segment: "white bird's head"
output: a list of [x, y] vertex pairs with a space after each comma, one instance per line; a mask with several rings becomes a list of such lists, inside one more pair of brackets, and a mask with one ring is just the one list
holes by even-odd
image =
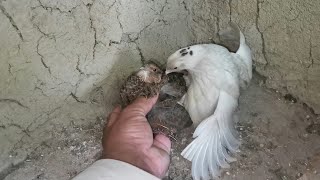
[[174, 72], [180, 72], [184, 70], [190, 70], [194, 69], [197, 64], [199, 63], [200, 59], [199, 59], [197, 54], [198, 50], [199, 47], [195, 46], [190, 46], [192, 47], [188, 47], [180, 49], [171, 55], [169, 57], [167, 61], [166, 74], [168, 74]]

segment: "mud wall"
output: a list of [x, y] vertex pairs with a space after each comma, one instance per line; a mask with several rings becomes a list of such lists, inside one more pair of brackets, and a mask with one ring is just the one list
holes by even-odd
[[[320, 2], [316, 0], [305, 1], [293, 0], [231, 0], [227, 1], [205, 1], [195, 2], [190, 7], [192, 14], [193, 21], [198, 25], [192, 27], [196, 29], [197, 41], [203, 41], [211, 34], [215, 34], [225, 27], [228, 21], [238, 23], [247, 38], [248, 43], [253, 51], [254, 65], [257, 72], [266, 77], [266, 84], [268, 88], [276, 89], [284, 94], [290, 94], [306, 104], [313, 109], [315, 113], [320, 114], [320, 51], [318, 50], [320, 46], [320, 15], [319, 10], [320, 6]], [[213, 36], [218, 42], [220, 37]]]
[[313, 108], [316, 113], [320, 113], [320, 52], [317, 48], [320, 44], [320, 1], [316, 0], [305, 1], [295, 0], [256, 0], [223, 1], [159, 0], [71, 0], [67, 1], [53, 0], [1, 0], [0, 5], [0, 89], [0, 179], [16, 169], [30, 158], [30, 154], [39, 148], [46, 147], [55, 151], [56, 145], [64, 146], [59, 139], [83, 135], [91, 136], [80, 131], [75, 136], [70, 129], [78, 127], [91, 129], [103, 123], [104, 116], [118, 101], [118, 89], [125, 77], [146, 61], [153, 60], [164, 63], [169, 54], [181, 47], [198, 42], [219, 42], [219, 32], [231, 21], [238, 23], [247, 38], [248, 43], [253, 51], [255, 69], [266, 78], [267, 87], [276, 89], [284, 93], [290, 93]]

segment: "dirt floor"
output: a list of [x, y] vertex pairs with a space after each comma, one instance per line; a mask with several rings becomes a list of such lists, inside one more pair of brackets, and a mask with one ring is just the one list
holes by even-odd
[[[69, 179], [80, 172], [98, 158], [101, 150], [100, 143], [102, 128], [106, 114], [117, 104], [119, 87], [126, 77], [147, 61], [153, 60], [163, 65], [170, 54], [182, 47], [199, 43], [223, 43], [221, 34], [230, 22], [238, 24], [252, 50], [255, 70], [267, 79], [255, 79], [248, 90], [243, 93], [240, 100], [238, 129], [242, 138], [241, 152], [237, 154], [239, 160], [232, 164], [232, 168], [222, 174], [221, 179], [319, 179], [320, 163], [319, 149], [320, 119], [314, 115], [308, 107], [312, 107], [315, 113], [320, 114], [320, 50], [320, 25], [319, 0], [302, 1], [298, 0], [283, 1], [279, 0], [219, 1], [185, 0], [0, 0], [0, 104], [0, 180], [23, 179]], [[190, 164], [179, 155], [182, 150], [191, 139], [192, 129], [185, 129], [174, 144], [172, 155], [172, 163], [169, 174], [171, 179], [190, 179]], [[277, 92], [266, 90], [271, 88], [279, 90]]]
[[[320, 127], [320, 118], [314, 115], [311, 110], [288, 95], [283, 97], [278, 93], [264, 88], [263, 80], [255, 77], [249, 88], [241, 94], [239, 107], [237, 128], [240, 134], [242, 140], [241, 151], [236, 155], [238, 160], [231, 165], [231, 169], [224, 170], [221, 176], [223, 180], [233, 179], [244, 180], [255, 180], [259, 179], [268, 180], [289, 180], [294, 179], [307, 180], [320, 179]], [[100, 142], [102, 127], [104, 123], [104, 116], [97, 116], [96, 121], [88, 126], [79, 126], [72, 123], [60, 133], [54, 134], [50, 140], [44, 142], [30, 155], [26, 159], [7, 170], [6, 174], [1, 174], [5, 180], [22, 179], [69, 179], [77, 174], [94, 161], [99, 158], [101, 149]], [[173, 143], [172, 158], [172, 162], [169, 171], [169, 175], [168, 179], [180, 180], [191, 179], [190, 170], [191, 164], [180, 156], [180, 153], [191, 139], [193, 128], [188, 128], [178, 135], [177, 141]]]

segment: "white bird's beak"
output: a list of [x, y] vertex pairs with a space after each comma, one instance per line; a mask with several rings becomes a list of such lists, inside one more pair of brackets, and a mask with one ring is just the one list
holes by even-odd
[[167, 76], [168, 74], [174, 72], [171, 70], [166, 70], [165, 73]]

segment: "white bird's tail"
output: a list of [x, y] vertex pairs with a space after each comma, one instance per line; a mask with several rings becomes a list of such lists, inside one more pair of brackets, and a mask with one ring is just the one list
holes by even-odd
[[247, 72], [249, 76], [250, 81], [252, 77], [252, 61], [251, 50], [247, 44], [246, 43], [244, 34], [239, 30], [240, 36], [240, 43], [239, 48], [236, 53], [236, 54], [240, 56], [244, 63], [245, 63]]
[[246, 78], [246, 79], [251, 80], [252, 76], [252, 62], [251, 51], [246, 42], [244, 34], [241, 31], [238, 25], [232, 22], [230, 22], [228, 27], [226, 29], [219, 32], [220, 42], [220, 44], [229, 49], [232, 53], [235, 52], [235, 54], [239, 56], [237, 58], [241, 57], [240, 58], [242, 62], [245, 66], [243, 70], [245, 72], [248, 74]]
[[193, 135], [195, 139], [185, 148], [181, 154], [185, 158], [192, 162], [192, 173], [193, 179], [198, 180], [202, 179], [205, 180], [210, 179], [210, 174], [214, 178], [220, 175], [220, 167], [225, 168], [229, 168], [229, 163], [235, 161], [236, 159], [230, 156], [237, 151], [240, 143], [235, 137], [232, 132], [233, 130], [233, 114], [237, 106], [237, 99], [236, 99], [223, 91], [220, 91], [217, 107], [214, 114], [206, 119], [198, 126]]

